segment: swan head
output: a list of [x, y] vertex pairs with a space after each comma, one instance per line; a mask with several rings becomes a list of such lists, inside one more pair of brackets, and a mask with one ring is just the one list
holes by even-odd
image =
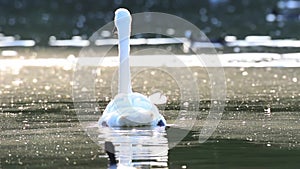
[[126, 38], [130, 37], [131, 23], [132, 20], [130, 12], [126, 9], [124, 8], [120, 8], [115, 11], [115, 15], [114, 22], [118, 32], [119, 38], [119, 39]]

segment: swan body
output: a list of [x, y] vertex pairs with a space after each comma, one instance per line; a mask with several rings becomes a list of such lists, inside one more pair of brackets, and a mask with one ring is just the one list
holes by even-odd
[[102, 126], [114, 127], [147, 126], [166, 126], [166, 121], [163, 116], [159, 113], [158, 108], [145, 96], [139, 93], [132, 92], [130, 72], [129, 55], [130, 51], [130, 47], [129, 43], [131, 27], [131, 16], [128, 10], [123, 8], [121, 8], [115, 11], [115, 17], [114, 21], [118, 32], [119, 44], [119, 59], [120, 57], [119, 75], [118, 94], [114, 98], [107, 106], [98, 122]]
[[102, 116], [98, 122], [103, 126], [119, 127], [120, 126], [165, 126], [159, 123], [167, 124], [162, 115], [159, 112], [157, 108], [148, 98], [143, 95], [139, 93], [134, 93], [127, 94], [120, 94], [116, 95], [114, 99], [108, 104]]

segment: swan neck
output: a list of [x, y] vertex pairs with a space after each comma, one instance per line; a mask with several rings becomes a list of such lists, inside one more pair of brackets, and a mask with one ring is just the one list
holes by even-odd
[[131, 81], [130, 66], [129, 57], [130, 49], [129, 40], [129, 36], [125, 37], [123, 37], [119, 39], [119, 56], [120, 60], [119, 71], [119, 93], [126, 93], [124, 94], [132, 93]]

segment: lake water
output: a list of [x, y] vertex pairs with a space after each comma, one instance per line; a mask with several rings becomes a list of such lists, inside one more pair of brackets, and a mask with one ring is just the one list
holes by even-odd
[[[95, 95], [97, 99], [79, 103], [88, 107], [79, 107], [74, 104], [72, 99], [78, 89], [74, 90], [73, 78], [73, 72], [71, 68], [58, 65], [50, 66], [25, 66], [1, 69], [0, 84], [1, 105], [0, 109], [1, 143], [0, 155], [1, 161], [0, 168], [107, 168], [109, 163], [104, 148], [104, 143], [110, 141], [114, 144], [117, 156], [124, 165], [131, 165], [142, 168], [275, 168], [298, 168], [300, 164], [299, 160], [300, 154], [300, 119], [299, 110], [300, 92], [298, 87], [300, 82], [300, 69], [296, 67], [285, 68], [281, 67], [252, 68], [242, 67], [230, 67], [224, 68], [227, 85], [226, 89], [227, 95], [225, 101], [226, 105], [220, 123], [210, 138], [204, 143], [199, 143], [199, 132], [202, 128], [208, 114], [210, 106], [214, 100], [210, 100], [210, 82], [206, 70], [202, 68], [191, 68], [192, 77], [198, 80], [199, 91], [201, 91], [200, 108], [191, 130], [185, 130], [175, 125], [167, 130], [142, 128], [128, 129], [116, 129], [98, 128], [96, 123], [101, 113], [112, 96], [111, 85], [114, 82], [112, 76], [116, 68], [106, 68], [97, 73], [96, 71]], [[151, 94], [151, 86], [155, 85], [168, 96], [169, 102], [159, 107], [169, 123], [173, 123], [178, 115], [178, 101], [180, 94], [173, 78], [156, 70], [155, 70], [141, 72], [133, 80], [133, 89], [146, 94]], [[174, 133], [181, 135], [186, 135], [183, 140], [174, 146]], [[90, 89], [81, 88], [79, 92], [86, 92]], [[166, 83], [158, 80], [162, 78], [166, 79]], [[148, 78], [155, 74], [152, 81]], [[183, 81], [190, 78], [181, 77]], [[98, 105], [94, 107], [90, 105]]]
[[[232, 119], [232, 113], [226, 112], [219, 128], [211, 139], [202, 144], [198, 143], [198, 131], [194, 130], [190, 131], [183, 141], [173, 148], [168, 150], [168, 134], [162, 131], [156, 131], [144, 129], [124, 129], [111, 132], [100, 130], [97, 144], [84, 132], [77, 120], [76, 115], [59, 109], [52, 112], [45, 112], [37, 110], [32, 112], [14, 113], [1, 113], [1, 124], [2, 128], [1, 137], [1, 168], [107, 168], [108, 162], [106, 155], [101, 144], [112, 139], [116, 146], [117, 154], [121, 159], [123, 164], [129, 164], [132, 159], [131, 164], [145, 168], [152, 168], [149, 166], [160, 168], [277, 168], [298, 168], [300, 155], [299, 146], [299, 125], [292, 118], [299, 120], [298, 113], [277, 112], [274, 119], [270, 118], [270, 120], [258, 118], [261, 113], [255, 113], [247, 111], [243, 112], [233, 112], [241, 118]], [[104, 133], [110, 137], [102, 137]], [[262, 127], [264, 123], [267, 127]], [[245, 125], [242, 120], [246, 121]]]

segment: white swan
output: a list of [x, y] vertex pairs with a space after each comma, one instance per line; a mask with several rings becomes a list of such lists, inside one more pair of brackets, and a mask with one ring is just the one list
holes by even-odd
[[136, 126], [166, 126], [166, 121], [162, 115], [159, 112], [156, 106], [145, 96], [140, 93], [132, 92], [129, 60], [130, 46], [129, 44], [131, 28], [131, 16], [128, 10], [123, 8], [115, 10], [115, 16], [114, 21], [118, 32], [119, 44], [119, 56], [120, 60], [119, 71], [119, 75], [118, 94], [114, 98], [107, 106], [98, 122], [99, 125], [113, 127]]

